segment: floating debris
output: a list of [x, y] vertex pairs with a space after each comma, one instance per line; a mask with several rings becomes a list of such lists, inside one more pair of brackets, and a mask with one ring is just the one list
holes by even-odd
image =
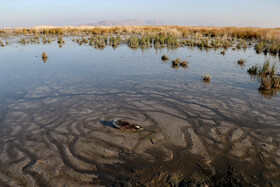
[[114, 120], [113, 122], [113, 126], [116, 128], [123, 130], [128, 130], [132, 131], [139, 130], [143, 130], [143, 128], [134, 123], [129, 122], [122, 120]]

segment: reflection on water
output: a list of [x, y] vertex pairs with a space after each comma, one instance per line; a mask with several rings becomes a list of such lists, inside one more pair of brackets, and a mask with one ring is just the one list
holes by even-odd
[[[218, 183], [222, 185], [227, 181], [245, 185], [256, 184], [265, 185], [269, 183], [275, 185], [279, 184], [280, 172], [280, 123], [280, 98], [276, 91], [268, 99], [259, 94], [259, 81], [247, 74], [247, 69], [253, 65], [264, 63], [265, 56], [255, 53], [253, 48], [238, 51], [228, 50], [223, 57], [218, 50], [211, 49], [207, 51], [196, 48], [180, 48], [174, 49], [160, 48], [130, 49], [124, 45], [117, 48], [107, 47], [100, 50], [66, 41], [62, 49], [57, 44], [26, 46], [13, 44], [0, 50], [0, 184], [19, 185], [82, 185], [96, 183], [110, 186], [130, 183], [132, 185], [171, 183], [178, 184]], [[144, 126], [144, 131], [132, 134], [112, 128], [108, 123], [116, 119], [123, 119]], [[177, 58], [190, 60], [189, 68], [177, 67], [172, 68], [171, 61]], [[201, 81], [201, 76], [206, 74], [212, 75], [211, 83], [207, 84]], [[239, 67], [236, 62], [244, 57], [248, 60], [243, 68]], [[45, 50], [50, 58], [42, 63], [40, 56]], [[163, 54], [167, 54], [171, 59], [166, 62], [160, 61]]]
[[48, 57], [44, 58], [42, 58], [43, 62], [46, 63], [48, 59]]
[[267, 90], [263, 90], [259, 89], [259, 91], [260, 95], [261, 95], [265, 98], [271, 99], [272, 98], [276, 97], [278, 92], [276, 89]]

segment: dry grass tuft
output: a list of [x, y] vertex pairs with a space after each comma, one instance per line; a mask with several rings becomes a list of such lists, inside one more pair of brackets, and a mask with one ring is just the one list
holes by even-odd
[[178, 66], [180, 64], [181, 60], [182, 59], [177, 58], [176, 59], [172, 61], [172, 65], [174, 66]]
[[42, 55], [43, 60], [44, 59], [49, 57], [48, 56], [46, 52], [44, 51]]
[[244, 59], [239, 59], [237, 63], [242, 66], [246, 63], [246, 60]]
[[170, 58], [165, 54], [160, 58], [163, 60], [168, 60]]

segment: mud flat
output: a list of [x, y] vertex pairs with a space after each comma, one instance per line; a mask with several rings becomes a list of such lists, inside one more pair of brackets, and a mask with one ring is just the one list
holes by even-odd
[[[95, 185], [106, 186], [168, 186], [217, 185], [224, 186], [230, 184], [234, 185], [280, 186], [280, 170], [280, 99], [278, 95], [268, 99], [259, 94], [257, 82], [250, 79], [245, 70], [238, 68], [231, 58], [240, 58], [240, 52], [228, 52], [223, 56], [214, 51], [206, 52], [197, 50], [181, 49], [170, 51], [166, 49], [162, 51], [150, 50], [146, 52], [121, 47], [116, 50], [106, 48], [102, 51], [77, 48], [71, 45], [63, 48], [58, 52], [54, 46], [50, 45], [48, 62], [44, 63], [33, 56], [41, 53], [43, 46], [34, 47], [18, 49], [10, 47], [2, 48], [0, 60], [8, 59], [6, 53], [19, 55], [23, 59], [23, 63], [19, 65], [19, 59], [15, 55], [2, 65], [4, 69], [1, 74], [0, 131], [0, 186], [91, 186]], [[173, 69], [159, 59], [163, 53], [172, 57], [177, 56], [183, 58], [185, 53], [192, 55], [190, 69]], [[126, 120], [141, 126], [144, 130], [131, 132], [114, 128], [112, 122], [117, 119]], [[213, 79], [208, 85], [201, 82], [199, 68], [201, 64], [205, 64], [205, 68], [212, 72]], [[252, 59], [265, 58], [249, 49], [241, 55], [253, 55]], [[230, 79], [224, 72], [232, 72]], [[220, 65], [223, 71], [216, 70]], [[203, 60], [208, 59], [211, 66]], [[4, 70], [10, 70], [4, 75]]]

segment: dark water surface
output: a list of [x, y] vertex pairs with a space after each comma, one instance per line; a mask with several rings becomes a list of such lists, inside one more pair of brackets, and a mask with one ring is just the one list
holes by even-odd
[[[245, 185], [253, 184], [264, 185], [280, 185], [280, 94], [264, 95], [258, 91], [259, 83], [257, 78], [248, 76], [247, 69], [256, 64], [262, 65], [266, 57], [262, 54], [256, 54], [253, 48], [235, 51], [227, 50], [224, 56], [220, 54], [220, 50], [201, 50], [197, 48], [159, 49], [150, 48], [133, 50], [125, 46], [121, 46], [116, 49], [108, 47], [102, 50], [73, 43], [69, 39], [63, 47], [59, 48], [57, 43], [45, 45], [21, 45], [16, 43], [0, 48], [0, 185], [16, 186], [49, 185], [62, 186], [66, 184], [74, 186], [98, 184], [108, 186], [115, 184], [136, 185], [163, 185], [216, 184], [237, 183]], [[110, 124], [115, 119], [122, 119], [132, 121], [144, 127], [144, 131], [137, 133], [129, 133], [112, 128]], [[178, 58], [187, 59], [190, 63], [188, 68], [172, 68], [170, 61], [166, 62], [161, 61], [162, 54], [166, 54], [172, 59]], [[201, 82], [201, 76], [209, 73], [212, 77], [211, 83]], [[237, 61], [243, 57], [247, 60], [244, 67], [238, 66]], [[40, 56], [44, 50], [49, 56], [45, 63]], [[269, 56], [270, 60], [279, 64], [279, 58]]]

